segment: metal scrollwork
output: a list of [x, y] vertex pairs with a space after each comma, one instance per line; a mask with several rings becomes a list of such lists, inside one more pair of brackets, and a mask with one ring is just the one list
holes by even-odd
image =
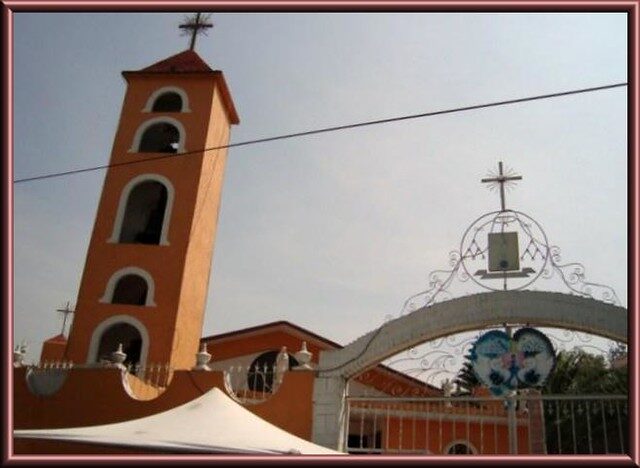
[[[505, 289], [518, 290], [525, 289], [537, 280], [545, 271], [549, 258], [549, 250], [547, 237], [540, 224], [524, 213], [513, 210], [506, 210], [487, 213], [476, 219], [465, 231], [460, 242], [461, 262], [464, 273], [477, 285], [484, 289], [496, 291]], [[489, 253], [488, 239], [490, 234], [504, 233], [515, 232], [521, 237], [519, 256], [520, 261], [527, 264], [527, 268], [522, 268], [518, 275], [511, 275], [505, 272], [503, 276], [487, 274], [486, 270]], [[503, 279], [504, 283], [499, 286], [490, 284], [497, 279]], [[506, 287], [508, 279], [510, 287]]]
[[[550, 244], [543, 228], [536, 220], [522, 212], [505, 208], [503, 189], [501, 195], [502, 210], [486, 213], [474, 220], [465, 230], [459, 244], [459, 248], [450, 252], [448, 258], [449, 269], [434, 270], [428, 273], [427, 289], [409, 297], [401, 306], [399, 317], [453, 297], [452, 287], [456, 281], [470, 283], [489, 291], [526, 290], [540, 279], [549, 280], [558, 278], [571, 293], [618, 305], [620, 300], [612, 287], [603, 284], [587, 281], [584, 265], [577, 262], [561, 263], [560, 247]], [[446, 375], [455, 377], [476, 335], [467, 333], [438, 339], [404, 351], [402, 357], [396, 356], [384, 363], [395, 368], [410, 367], [401, 371], [427, 382], [439, 380]], [[549, 336], [556, 350], [568, 344], [598, 352], [607, 352], [593, 342], [591, 335], [568, 330], [560, 333], [552, 332]], [[508, 254], [501, 254], [515, 259], [504, 266], [491, 263], [491, 257], [504, 246], [490, 252], [489, 245], [493, 238], [492, 249], [496, 247], [496, 240], [510, 239]], [[499, 174], [481, 181], [497, 184], [502, 188], [504, 184], [522, 177], [503, 173], [503, 165], [499, 163]], [[393, 319], [392, 315], [386, 315], [385, 323]]]
[[[442, 337], [411, 348], [386, 360], [384, 365], [431, 385], [440, 386], [444, 379], [455, 380], [467, 359], [473, 343], [481, 334], [491, 330], [504, 330], [499, 326], [491, 326], [484, 329]], [[552, 344], [555, 352], [574, 350], [580, 350], [593, 354], [607, 357], [616, 342], [587, 333], [569, 329], [549, 328], [545, 327], [540, 329], [548, 337]], [[512, 327], [528, 326], [531, 324], [508, 324]], [[375, 375], [369, 371], [369, 376], [362, 380], [374, 379]]]
[[577, 349], [589, 352], [593, 354], [608, 355], [611, 344], [608, 340], [601, 339], [596, 340], [596, 336], [590, 334], [568, 329], [545, 328], [544, 330], [557, 352], [562, 350]]
[[560, 248], [556, 246], [550, 246], [550, 264], [552, 268], [546, 278], [550, 278], [557, 274], [563, 282], [571, 291], [580, 295], [600, 300], [604, 302], [615, 304], [619, 304], [620, 302], [613, 288], [607, 285], [586, 281], [585, 276], [585, 266], [576, 262], [564, 264], [560, 264]]
[[449, 270], [435, 270], [429, 273], [428, 278], [428, 288], [420, 292], [413, 295], [406, 299], [401, 308], [400, 315], [408, 314], [422, 307], [429, 306], [439, 301], [450, 300], [452, 296], [448, 289], [451, 284], [456, 277], [461, 281], [468, 281], [467, 275], [461, 273], [461, 259], [458, 252], [452, 251], [449, 256], [449, 261], [452, 268]]
[[442, 337], [410, 349], [387, 360], [385, 364], [406, 374], [430, 384], [436, 385], [444, 377], [453, 378], [458, 372], [478, 333], [472, 332]]
[[[479, 217], [468, 226], [461, 239], [459, 249], [450, 252], [448, 261], [450, 268], [430, 271], [426, 289], [409, 297], [402, 305], [399, 317], [424, 307], [453, 298], [453, 294], [450, 289], [456, 280], [461, 283], [470, 281], [485, 290], [524, 290], [541, 278], [548, 280], [558, 276], [571, 293], [615, 304], [620, 302], [613, 288], [603, 284], [587, 281], [585, 275], [585, 266], [577, 262], [562, 264], [559, 246], [550, 245], [546, 233], [538, 222], [524, 213], [512, 209], [487, 213]], [[488, 234], [513, 232], [518, 234], [520, 240], [519, 259], [523, 266], [518, 272], [511, 274], [505, 272], [503, 278], [497, 272], [487, 274], [487, 260], [489, 255]], [[496, 279], [504, 279], [502, 287], [490, 282]], [[393, 316], [387, 315], [385, 322], [392, 320]]]

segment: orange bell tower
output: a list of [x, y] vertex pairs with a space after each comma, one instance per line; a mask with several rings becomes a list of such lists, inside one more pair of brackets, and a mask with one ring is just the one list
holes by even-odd
[[145, 365], [152, 363], [167, 364], [175, 368], [188, 368], [193, 366], [200, 339], [218, 216], [227, 149], [202, 151], [206, 148], [219, 148], [228, 144], [231, 125], [240, 122], [222, 72], [212, 70], [192, 48], [138, 71], [123, 71], [127, 89], [93, 229], [75, 310], [75, 316], [64, 357], [76, 363], [97, 363], [106, 358], [122, 344], [129, 363]]

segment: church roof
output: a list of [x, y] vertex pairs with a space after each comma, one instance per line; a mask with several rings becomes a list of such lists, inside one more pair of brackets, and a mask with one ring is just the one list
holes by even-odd
[[46, 340], [45, 342], [62, 342], [66, 343], [67, 342], [67, 338], [62, 334], [60, 334]]
[[296, 331], [303, 335], [305, 339], [311, 338], [323, 343], [330, 348], [339, 349], [343, 347], [337, 343], [290, 322], [286, 321], [276, 321], [252, 327], [232, 331], [215, 335], [212, 335], [201, 338], [200, 342], [214, 341], [218, 341], [229, 338], [235, 338], [243, 335], [255, 333], [262, 333], [277, 329], [292, 331]]
[[[200, 343], [208, 343], [217, 342], [235, 339], [246, 339], [255, 334], [265, 333], [276, 330], [287, 331], [298, 336], [307, 341], [311, 339], [325, 344], [328, 349], [341, 349], [344, 347], [337, 343], [308, 330], [300, 326], [287, 321], [277, 321], [246, 328], [224, 333], [202, 337]], [[377, 369], [391, 374], [416, 384], [421, 387], [425, 386], [440, 393], [441, 389], [429, 383], [389, 367], [382, 364], [378, 364]]]
[[194, 50], [186, 50], [182, 52], [155, 63], [141, 70], [141, 72], [164, 73], [181, 73], [204, 72], [214, 72]]

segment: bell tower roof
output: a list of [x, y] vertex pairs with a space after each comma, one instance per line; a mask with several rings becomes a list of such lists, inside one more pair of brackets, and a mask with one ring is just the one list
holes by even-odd
[[156, 77], [164, 75], [178, 75], [182, 77], [200, 77], [207, 76], [215, 79], [219, 87], [226, 111], [232, 124], [239, 124], [239, 118], [227, 84], [222, 71], [211, 69], [207, 63], [193, 50], [189, 49], [162, 60], [140, 70], [122, 72], [123, 77], [129, 82], [130, 77], [136, 76], [141, 77]]
[[182, 73], [205, 72], [214, 72], [201, 57], [193, 50], [186, 50], [184, 51], [155, 63], [147, 67], [140, 70], [140, 72], [155, 73]]

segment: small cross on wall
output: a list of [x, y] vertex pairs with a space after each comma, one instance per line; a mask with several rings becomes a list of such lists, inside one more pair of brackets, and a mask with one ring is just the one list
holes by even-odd
[[70, 302], [67, 302], [64, 308], [56, 309], [57, 312], [59, 312], [63, 314], [63, 321], [61, 334], [64, 335], [66, 327], [67, 321], [69, 315], [74, 313], [74, 310], [70, 308]]

